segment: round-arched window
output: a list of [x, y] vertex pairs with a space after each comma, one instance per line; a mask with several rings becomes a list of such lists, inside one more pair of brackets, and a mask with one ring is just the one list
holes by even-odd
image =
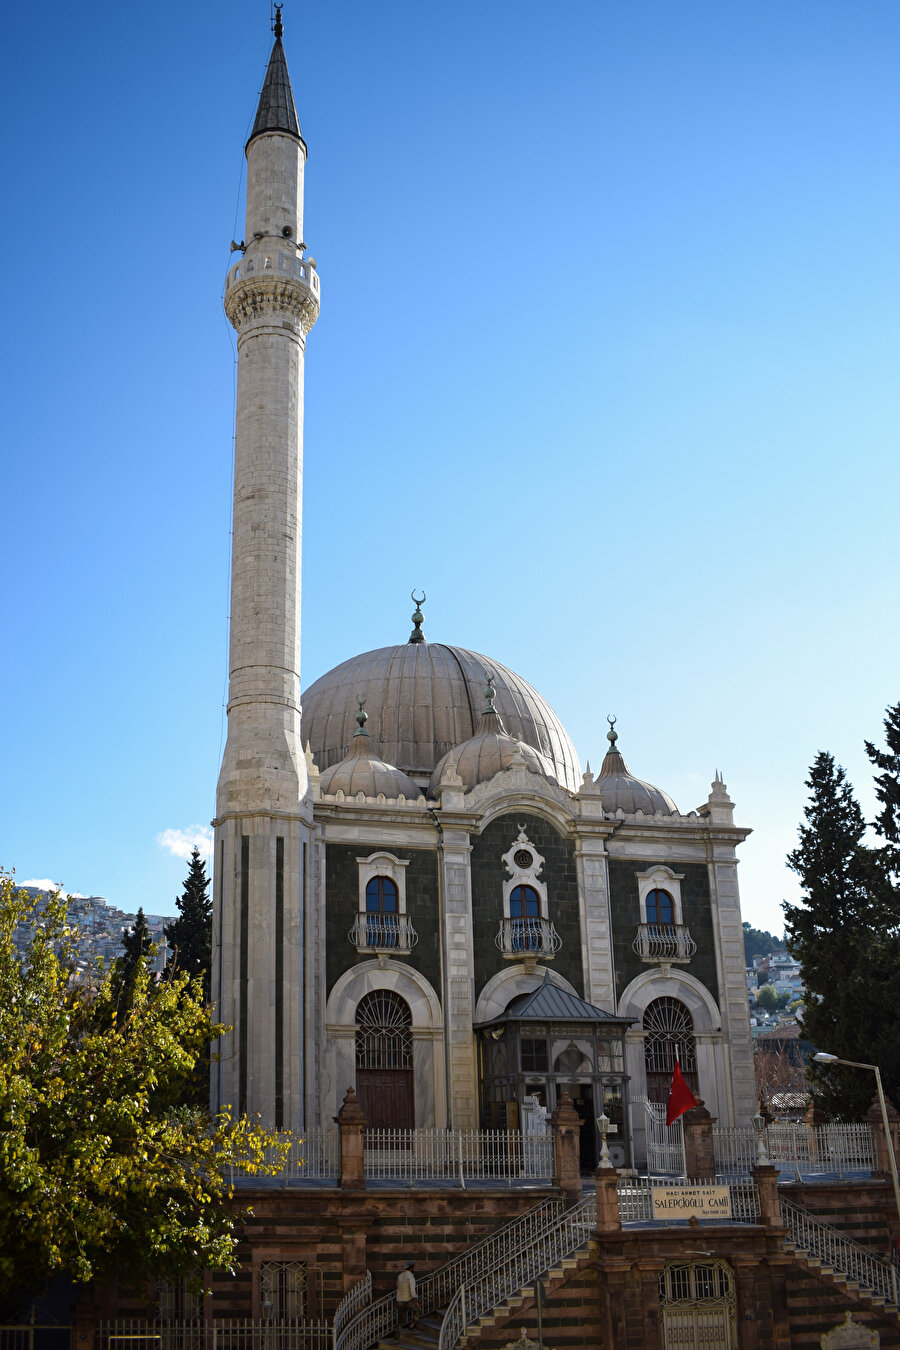
[[674, 922], [674, 905], [672, 897], [667, 891], [660, 889], [654, 889], [647, 894], [645, 903], [646, 909], [646, 923], [654, 925], [667, 925], [671, 926]]
[[368, 946], [373, 947], [391, 948], [399, 946], [398, 915], [398, 889], [396, 883], [390, 878], [383, 876], [374, 876], [367, 882], [365, 895], [366, 911], [366, 941]]
[[356, 1068], [373, 1069], [410, 1069], [412, 1065], [412, 1047], [411, 1014], [409, 1006], [401, 996], [390, 990], [375, 990], [363, 996], [356, 1009]]
[[666, 1102], [676, 1057], [689, 1087], [697, 1094], [696, 1051], [693, 1023], [690, 1011], [680, 1000], [670, 997], [654, 999], [647, 1007], [643, 1017], [645, 1066], [649, 1099], [658, 1102]]

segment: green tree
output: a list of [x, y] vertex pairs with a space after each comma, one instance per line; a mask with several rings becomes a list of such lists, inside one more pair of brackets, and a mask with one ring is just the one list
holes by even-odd
[[785, 950], [785, 940], [776, 937], [767, 931], [752, 927], [748, 921], [742, 924], [744, 937], [745, 964], [749, 966], [755, 956], [764, 956], [772, 952]]
[[[896, 1095], [900, 1086], [900, 945], [896, 897], [888, 877], [881, 851], [865, 846], [866, 823], [844, 771], [828, 753], [818, 753], [806, 781], [810, 791], [805, 824], [800, 827], [798, 847], [788, 856], [788, 865], [799, 875], [804, 892], [800, 905], [783, 904], [789, 950], [800, 961], [807, 1002], [801, 1023], [803, 1035], [817, 1048], [851, 1060], [879, 1063], [888, 1092]], [[842, 1119], [860, 1119], [873, 1095], [871, 1077], [857, 1070], [812, 1065], [808, 1074], [815, 1095], [829, 1113]]]
[[[232, 1204], [228, 1178], [231, 1165], [252, 1172], [277, 1170], [265, 1157], [270, 1147], [279, 1158], [285, 1147], [250, 1122], [179, 1105], [199, 1059], [224, 1028], [214, 1025], [199, 982], [182, 973], [157, 984], [141, 959], [135, 966], [130, 998], [123, 1006], [110, 972], [94, 988], [72, 982], [73, 947], [64, 902], [55, 896], [37, 919], [33, 900], [15, 890], [10, 876], [0, 872], [0, 1304], [59, 1273], [84, 1282], [108, 1269], [147, 1270], [163, 1275], [234, 1267], [239, 1210]], [[29, 948], [21, 960], [13, 939], [19, 922], [35, 926]]]
[[117, 1002], [128, 1002], [133, 996], [139, 970], [146, 972], [155, 949], [143, 909], [139, 908], [133, 925], [122, 932], [122, 955], [112, 963], [110, 976], [111, 986], [116, 995]]
[[175, 902], [180, 916], [164, 929], [171, 950], [170, 965], [202, 980], [205, 997], [209, 1000], [210, 986], [212, 930], [212, 905], [205, 863], [195, 845], [192, 851], [189, 867], [182, 894]]
[[887, 709], [884, 723], [887, 751], [882, 751], [869, 741], [864, 742], [867, 755], [874, 766], [882, 771], [874, 779], [876, 796], [882, 808], [873, 825], [884, 842], [883, 846], [886, 863], [896, 882], [900, 874], [900, 703]]

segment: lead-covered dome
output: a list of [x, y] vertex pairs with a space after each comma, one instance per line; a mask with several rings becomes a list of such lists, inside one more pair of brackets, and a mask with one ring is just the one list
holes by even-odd
[[359, 710], [355, 716], [359, 727], [352, 739], [350, 750], [347, 757], [325, 770], [320, 779], [320, 790], [325, 795], [333, 795], [340, 791], [350, 798], [361, 792], [367, 797], [383, 796], [389, 799], [396, 799], [402, 796], [409, 801], [416, 801], [420, 795], [419, 787], [398, 768], [378, 758], [365, 727], [367, 715], [363, 707], [364, 700], [359, 699]]
[[485, 690], [487, 702], [482, 712], [476, 735], [450, 751], [439, 761], [432, 775], [429, 786], [429, 796], [439, 796], [441, 792], [441, 779], [446, 770], [460, 778], [466, 791], [473, 789], [477, 784], [488, 781], [517, 761], [523, 763], [526, 770], [556, 781], [549, 758], [541, 755], [529, 745], [508, 735], [494, 705], [496, 690], [490, 680]]
[[618, 737], [612, 725], [608, 737], [610, 748], [604, 758], [599, 775], [590, 787], [591, 794], [600, 797], [605, 811], [615, 812], [620, 809], [627, 814], [633, 814], [640, 810], [646, 815], [657, 814], [678, 814], [678, 809], [672, 798], [660, 788], [634, 777], [616, 745]]
[[547, 759], [558, 782], [575, 792], [582, 781], [577, 754], [565, 728], [546, 700], [525, 680], [495, 660], [464, 648], [423, 641], [420, 632], [418, 638], [405, 644], [377, 649], [346, 660], [313, 683], [302, 696], [302, 738], [309, 744], [317, 765], [323, 770], [347, 757], [355, 730], [353, 710], [358, 696], [365, 697], [370, 726], [385, 761], [412, 776], [429, 778], [445, 753], [477, 734], [486, 676], [491, 671], [496, 692], [495, 706], [509, 735], [531, 747]]

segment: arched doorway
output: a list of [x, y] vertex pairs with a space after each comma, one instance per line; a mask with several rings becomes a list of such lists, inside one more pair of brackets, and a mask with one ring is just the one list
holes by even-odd
[[659, 1298], [664, 1350], [701, 1350], [705, 1347], [715, 1346], [722, 1350], [734, 1350], [738, 1346], [736, 1327], [736, 1297], [733, 1272], [724, 1261], [668, 1264], [659, 1277]]
[[648, 1098], [654, 1102], [667, 1102], [676, 1057], [686, 1081], [693, 1094], [698, 1095], [696, 1055], [693, 1021], [690, 1011], [681, 1001], [672, 997], [663, 997], [653, 1000], [647, 1007], [643, 1017], [645, 1066]]
[[370, 1128], [414, 1128], [414, 1107], [412, 1018], [409, 1006], [402, 997], [390, 990], [374, 990], [360, 998], [356, 1012], [356, 1091]]

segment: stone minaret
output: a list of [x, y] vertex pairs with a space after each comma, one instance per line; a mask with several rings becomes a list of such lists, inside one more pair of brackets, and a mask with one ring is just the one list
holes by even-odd
[[221, 1060], [213, 1066], [212, 1103], [260, 1114], [268, 1125], [292, 1127], [305, 1123], [307, 1089], [304, 1044], [307, 1039], [307, 913], [312, 865], [307, 771], [300, 738], [300, 585], [303, 403], [305, 342], [319, 312], [319, 281], [314, 262], [303, 257], [303, 183], [306, 147], [300, 133], [282, 42], [280, 7], [276, 7], [275, 39], [253, 128], [247, 144], [246, 226], [242, 260], [228, 272], [224, 308], [238, 335], [228, 719], [227, 741], [217, 789], [214, 868], [215, 890], [213, 993], [218, 1019], [233, 1026], [220, 1045]]

